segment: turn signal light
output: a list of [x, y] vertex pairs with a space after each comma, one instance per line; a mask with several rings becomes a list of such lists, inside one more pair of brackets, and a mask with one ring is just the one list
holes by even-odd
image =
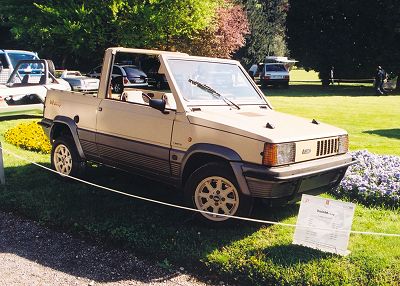
[[276, 166], [288, 164], [296, 162], [295, 161], [295, 156], [296, 152], [295, 147], [295, 143], [283, 143], [277, 144], [269, 143], [265, 143], [264, 147], [263, 158], [263, 162], [262, 160], [263, 165], [272, 166]]
[[347, 133], [346, 135], [342, 135], [338, 137], [338, 141], [339, 145], [338, 152], [339, 154], [346, 153], [348, 152], [349, 142]]

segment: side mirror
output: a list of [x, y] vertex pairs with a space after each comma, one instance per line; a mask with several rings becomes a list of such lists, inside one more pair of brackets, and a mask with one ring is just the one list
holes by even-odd
[[1, 73], [3, 69], [3, 65], [1, 59], [0, 61], [0, 71]]
[[[148, 100], [149, 106], [160, 111], [164, 114], [169, 114], [169, 112], [165, 110], [166, 106], [166, 100], [164, 99], [155, 99], [148, 95], [149, 94], [142, 93], [142, 97], [143, 96]], [[153, 95], [154, 97], [154, 94]]]
[[165, 112], [166, 102], [164, 99], [154, 99], [150, 98], [149, 102], [149, 106], [156, 109], [160, 111], [164, 114], [168, 114], [170, 112], [166, 111]]

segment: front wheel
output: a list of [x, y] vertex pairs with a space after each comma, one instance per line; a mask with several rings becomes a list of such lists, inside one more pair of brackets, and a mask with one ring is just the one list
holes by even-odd
[[185, 197], [188, 205], [193, 208], [209, 212], [210, 213], [199, 213], [198, 217], [204, 221], [215, 223], [220, 223], [232, 220], [228, 217], [218, 215], [220, 214], [234, 216], [246, 216], [250, 213], [252, 205], [252, 198], [242, 194], [234, 176], [230, 168], [227, 164], [217, 163], [209, 163], [196, 170], [189, 178], [185, 185]]
[[84, 167], [84, 161], [80, 157], [73, 142], [72, 138], [66, 137], [61, 136], [55, 140], [52, 147], [51, 156], [51, 167], [63, 176], [67, 175], [77, 177], [81, 175], [83, 171]]

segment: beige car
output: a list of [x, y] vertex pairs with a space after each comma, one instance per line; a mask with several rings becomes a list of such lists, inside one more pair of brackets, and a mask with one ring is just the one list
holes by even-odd
[[[348, 137], [346, 131], [320, 122], [301, 118], [275, 111], [262, 92], [237, 61], [224, 59], [195, 57], [180, 53], [120, 48], [108, 48], [105, 53], [99, 89], [97, 96], [76, 92], [49, 90], [46, 98], [44, 116], [41, 124], [51, 139], [53, 146], [51, 160], [52, 167], [62, 174], [76, 176], [82, 175], [86, 161], [93, 161], [118, 168], [172, 185], [183, 191], [188, 204], [194, 208], [210, 212], [198, 214], [200, 219], [216, 222], [223, 222], [229, 219], [218, 214], [245, 216], [249, 214], [254, 198], [270, 201], [294, 201], [303, 193], [319, 194], [337, 186], [354, 159], [348, 154]], [[111, 67], [120, 53], [127, 55], [157, 55], [161, 63], [159, 73], [165, 75], [171, 90], [163, 92], [140, 89], [126, 89], [121, 95], [111, 94], [110, 81]]]

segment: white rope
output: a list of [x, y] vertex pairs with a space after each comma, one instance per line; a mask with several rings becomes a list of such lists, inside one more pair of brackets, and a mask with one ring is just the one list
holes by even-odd
[[[46, 170], [88, 185], [122, 195], [141, 200], [162, 205], [189, 211], [213, 215], [216, 213], [211, 212], [187, 207], [164, 202], [123, 192], [87, 181], [71, 176], [62, 174], [52, 169], [32, 161], [14, 153], [0, 146], [0, 149], [10, 155]], [[284, 223], [272, 221], [249, 218], [244, 217], [227, 215], [223, 214], [218, 214], [218, 216], [241, 220], [244, 221], [255, 222], [264, 224], [277, 225], [281, 226], [305, 229], [310, 229], [326, 231], [332, 231], [348, 233], [366, 235], [382, 236], [391, 237], [400, 237], [400, 234], [388, 233], [374, 232], [347, 230], [336, 229], [322, 228], [318, 228], [294, 224]]]

